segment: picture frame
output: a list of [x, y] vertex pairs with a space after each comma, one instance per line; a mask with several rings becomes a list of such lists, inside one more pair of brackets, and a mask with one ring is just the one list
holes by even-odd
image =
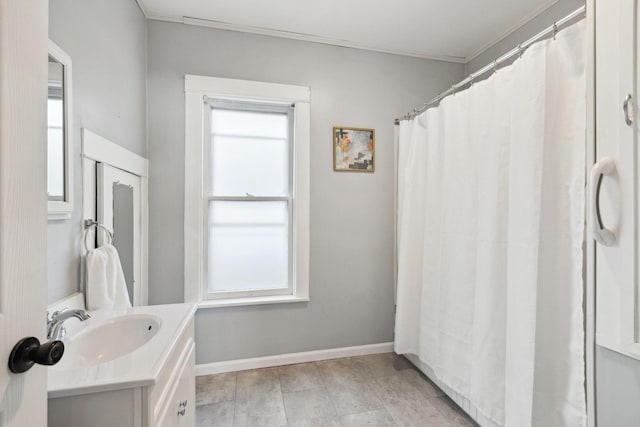
[[375, 172], [375, 129], [360, 128], [345, 126], [333, 126], [333, 167], [334, 171], [366, 172]]

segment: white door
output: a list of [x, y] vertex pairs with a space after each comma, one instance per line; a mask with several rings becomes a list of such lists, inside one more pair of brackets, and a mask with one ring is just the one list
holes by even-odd
[[640, 152], [638, 126], [639, 45], [640, 0], [595, 0], [595, 26], [596, 30], [595, 69], [596, 140], [595, 155], [596, 165], [605, 166], [604, 174], [592, 172], [590, 188], [591, 198], [590, 226], [595, 236], [603, 229], [610, 229], [612, 239], [601, 239], [595, 246], [596, 332], [595, 365], [596, 412], [598, 425], [602, 427], [623, 427], [640, 425], [640, 339], [640, 262]]
[[48, 4], [47, 0], [1, 0], [0, 5], [0, 361], [3, 365], [0, 371], [0, 427], [46, 426], [47, 391], [46, 368], [38, 365], [23, 374], [12, 374], [6, 367], [12, 347], [22, 338], [32, 336], [45, 341], [47, 293], [46, 281], [47, 244], [46, 139]]
[[596, 344], [640, 359], [640, 330], [638, 304], [638, 275], [637, 270], [639, 218], [638, 201], [638, 155], [636, 123], [627, 124], [623, 107], [626, 102], [628, 115], [633, 115], [633, 105], [636, 101], [634, 66], [635, 59], [634, 40], [636, 34], [634, 1], [596, 1], [596, 160], [601, 165], [608, 161], [611, 165], [605, 173], [593, 175], [590, 226], [598, 233], [598, 228], [610, 230], [614, 239], [610, 242], [599, 242], [596, 247]]

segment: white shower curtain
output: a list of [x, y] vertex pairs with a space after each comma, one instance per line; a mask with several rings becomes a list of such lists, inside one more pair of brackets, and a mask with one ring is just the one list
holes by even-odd
[[586, 426], [584, 379], [582, 249], [584, 236], [585, 136], [586, 122], [585, 99], [585, 22], [580, 22], [558, 33], [556, 38], [536, 43], [511, 65], [498, 70], [494, 75], [464, 91], [444, 99], [439, 106], [400, 124], [398, 162], [398, 277], [395, 352], [419, 356], [420, 361], [430, 367], [437, 380], [465, 398], [486, 418], [496, 425], [514, 427]]

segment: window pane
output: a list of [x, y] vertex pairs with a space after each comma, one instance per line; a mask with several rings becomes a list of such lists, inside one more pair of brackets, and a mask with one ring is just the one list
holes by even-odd
[[288, 288], [288, 241], [288, 210], [286, 201], [210, 201], [208, 223], [209, 230], [208, 249], [208, 292], [243, 291]]
[[63, 129], [48, 128], [47, 175], [48, 175], [47, 186], [47, 191], [50, 200], [64, 200], [64, 146]]
[[64, 200], [64, 142], [63, 119], [63, 100], [48, 99], [48, 106], [47, 110], [48, 114], [48, 150], [47, 173], [48, 177], [47, 184], [47, 189], [49, 200]]
[[64, 109], [64, 105], [62, 99], [53, 99], [49, 98], [47, 103], [48, 127], [61, 128], [63, 127]]
[[248, 194], [259, 196], [280, 196], [289, 194], [289, 148], [287, 139], [262, 139], [239, 137], [212, 136], [211, 183], [212, 194], [218, 196], [244, 196]]
[[213, 133], [220, 135], [253, 136], [283, 139], [287, 138], [288, 130], [287, 115], [283, 113], [277, 113], [257, 112], [232, 110], [212, 109], [212, 127]]

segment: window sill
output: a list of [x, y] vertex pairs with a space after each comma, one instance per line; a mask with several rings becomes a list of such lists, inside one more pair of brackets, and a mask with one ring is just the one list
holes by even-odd
[[253, 305], [275, 304], [286, 303], [290, 303], [309, 302], [309, 297], [300, 297], [288, 295], [284, 296], [280, 295], [278, 296], [265, 296], [259, 297], [237, 298], [214, 300], [207, 300], [197, 303], [197, 308], [200, 309], [223, 307], [246, 306]]

